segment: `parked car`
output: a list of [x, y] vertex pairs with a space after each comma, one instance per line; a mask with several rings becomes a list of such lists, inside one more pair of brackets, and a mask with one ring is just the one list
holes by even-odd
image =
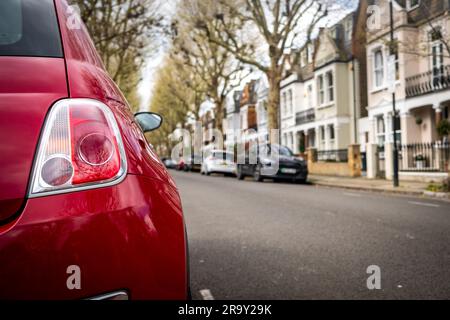
[[[252, 164], [248, 156], [245, 158], [245, 163], [237, 165], [237, 179], [242, 180], [247, 176], [251, 176], [256, 182], [261, 182], [265, 179], [282, 180], [291, 181], [301, 183], [307, 183], [308, 171], [307, 164], [304, 159], [295, 157], [292, 151], [287, 147], [274, 144], [258, 145], [258, 151], [255, 157], [256, 161]], [[263, 168], [272, 166], [274, 159], [270, 156], [275, 153], [279, 155], [278, 171], [272, 175], [264, 175], [264, 171]]]
[[177, 165], [177, 164], [173, 159], [169, 158], [163, 158], [161, 159], [163, 163], [167, 169], [176, 169]]
[[188, 298], [187, 243], [181, 202], [175, 184], [153, 149], [146, 141], [144, 133], [158, 128], [162, 120], [157, 114], [147, 113], [132, 114], [123, 95], [107, 73], [83, 24], [76, 28], [70, 23], [71, 13], [65, 0], [14, 0], [1, 2], [0, 19], [9, 23], [0, 23], [0, 155], [0, 300], [21, 299], [166, 299], [175, 300]]
[[232, 153], [221, 150], [212, 150], [209, 156], [207, 156], [203, 162], [201, 169], [201, 173], [204, 174], [209, 175], [213, 173], [218, 173], [228, 175], [234, 175], [236, 172], [236, 164], [234, 160], [234, 154]]
[[196, 172], [201, 172], [201, 170], [203, 159], [202, 155], [193, 155], [192, 154], [190, 163], [186, 164], [186, 167], [187, 171]]

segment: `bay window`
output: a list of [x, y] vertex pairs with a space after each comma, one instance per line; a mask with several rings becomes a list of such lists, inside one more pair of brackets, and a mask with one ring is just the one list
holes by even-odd
[[318, 95], [319, 105], [323, 105], [325, 102], [325, 96], [324, 83], [324, 79], [323, 75], [320, 75], [318, 78]]
[[327, 83], [327, 101], [329, 102], [333, 102], [334, 100], [334, 81], [332, 72], [328, 72], [326, 75]]

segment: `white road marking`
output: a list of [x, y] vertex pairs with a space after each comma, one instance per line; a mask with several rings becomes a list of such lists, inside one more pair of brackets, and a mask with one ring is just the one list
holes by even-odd
[[429, 207], [438, 208], [440, 207], [440, 205], [428, 203], [422, 202], [415, 202], [411, 201], [407, 203], [414, 205]]
[[203, 299], [204, 300], [215, 300], [209, 289], [203, 289], [205, 290], [200, 290], [199, 292]]
[[360, 194], [352, 193], [344, 193], [345, 196], [354, 197], [361, 197], [361, 195]]

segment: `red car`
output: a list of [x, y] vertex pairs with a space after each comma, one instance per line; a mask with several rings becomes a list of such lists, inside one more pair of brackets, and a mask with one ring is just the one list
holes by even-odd
[[149, 113], [132, 114], [122, 94], [106, 72], [84, 25], [74, 20], [73, 11], [64, 0], [1, 0], [0, 5], [0, 299], [133, 299], [178, 300], [188, 298], [187, 245], [181, 201], [175, 184], [142, 133], [159, 128], [162, 120], [159, 116]]

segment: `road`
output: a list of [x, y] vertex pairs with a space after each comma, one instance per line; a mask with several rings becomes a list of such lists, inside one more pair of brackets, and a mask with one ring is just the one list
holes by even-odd
[[[418, 299], [450, 299], [450, 204], [444, 202], [320, 187], [269, 182], [259, 183], [218, 176], [206, 177], [196, 173], [171, 172], [179, 188], [185, 213], [189, 239], [191, 266], [191, 286], [194, 299]], [[368, 290], [367, 285], [367, 268], [372, 265], [379, 266], [381, 271], [381, 290]]]

